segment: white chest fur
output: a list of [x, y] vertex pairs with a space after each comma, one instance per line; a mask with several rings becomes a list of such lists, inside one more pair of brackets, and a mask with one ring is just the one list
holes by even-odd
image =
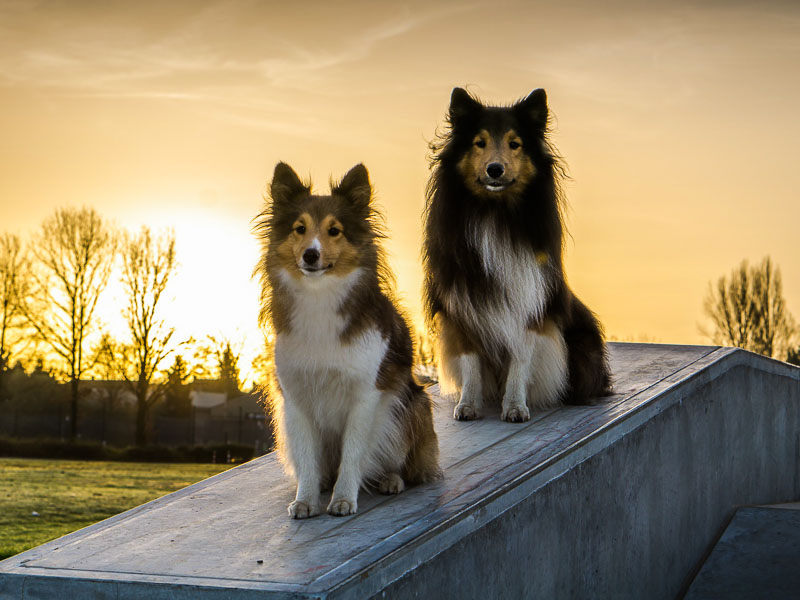
[[343, 278], [326, 275], [314, 279], [308, 278], [297, 281], [286, 275], [281, 278], [292, 294], [293, 302], [290, 331], [276, 336], [275, 358], [278, 377], [286, 402], [293, 402], [319, 424], [331, 429], [341, 431], [353, 400], [368, 390], [374, 390], [379, 368], [387, 348], [387, 342], [376, 328], [368, 329], [343, 344], [340, 336], [346, 324], [346, 318], [339, 313], [339, 308], [358, 279], [360, 272], [356, 271]]
[[469, 243], [479, 255], [483, 269], [495, 282], [496, 288], [490, 296], [497, 299], [493, 302], [488, 302], [479, 306], [473, 305], [461, 290], [453, 290], [445, 299], [448, 310], [466, 320], [475, 328], [483, 332], [487, 341], [512, 350], [519, 344], [526, 344], [525, 334], [527, 323], [531, 317], [542, 318], [548, 291], [546, 276], [534, 252], [528, 249], [514, 245], [504, 236], [500, 235], [493, 221], [483, 221], [475, 226], [468, 234]]

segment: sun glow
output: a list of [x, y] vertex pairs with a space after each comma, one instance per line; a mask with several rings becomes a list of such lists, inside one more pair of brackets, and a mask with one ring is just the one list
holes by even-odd
[[[231, 342], [242, 349], [239, 367], [247, 388], [253, 383], [252, 359], [263, 349], [264, 336], [257, 324], [259, 288], [256, 278], [251, 277], [259, 252], [259, 243], [252, 232], [249, 220], [226, 215], [203, 208], [190, 210], [166, 208], [159, 212], [148, 215], [148, 221], [140, 224], [149, 226], [156, 233], [171, 229], [175, 231], [178, 266], [158, 307], [159, 314], [168, 328], [174, 327], [173, 343], [191, 339], [202, 341], [209, 335]], [[128, 334], [120, 312], [126, 301], [125, 291], [118, 277], [110, 281], [98, 308], [107, 328], [115, 337], [124, 340]], [[165, 202], [165, 208], [179, 204], [174, 201]], [[135, 223], [133, 216], [125, 223]], [[135, 230], [137, 226], [128, 225], [128, 229]]]
[[[554, 114], [552, 140], [569, 165], [566, 268], [571, 287], [598, 315], [611, 337], [684, 343], [707, 343], [697, 328], [706, 284], [746, 258], [756, 260], [769, 253], [783, 271], [785, 296], [792, 313], [800, 316], [800, 255], [797, 251], [800, 127], [796, 109], [800, 78], [787, 76], [800, 70], [800, 6], [773, 1], [764, 5], [624, 2], [615, 8], [589, 2], [547, 6], [512, 0], [496, 11], [488, 29], [482, 4], [424, 2], [318, 5], [312, 13], [299, 4], [170, 2], [156, 10], [146, 3], [113, 8], [80, 0], [41, 6], [17, 1], [0, 6], [0, 228], [27, 238], [59, 206], [90, 206], [123, 227], [175, 228], [179, 266], [161, 313], [178, 338], [214, 336], [245, 341], [240, 368], [246, 374], [263, 341], [257, 322], [259, 283], [250, 277], [260, 249], [250, 228], [275, 163], [285, 160], [325, 194], [329, 177], [339, 178], [356, 163], [365, 162], [387, 216], [389, 265], [396, 274], [400, 299], [416, 326], [421, 326], [421, 223], [430, 142], [443, 124], [451, 88], [465, 85], [488, 103], [506, 104], [543, 86]], [[99, 309], [102, 320], [121, 337], [121, 288], [112, 282]]]

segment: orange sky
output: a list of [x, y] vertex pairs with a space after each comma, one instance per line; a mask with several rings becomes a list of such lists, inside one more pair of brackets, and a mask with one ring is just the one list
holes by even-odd
[[[445, 112], [452, 86], [465, 85], [489, 102], [505, 103], [544, 86], [556, 117], [552, 138], [570, 168], [567, 267], [570, 283], [616, 338], [695, 343], [707, 341], [697, 331], [706, 284], [746, 258], [754, 261], [770, 253], [782, 270], [789, 309], [800, 319], [800, 244], [798, 240], [800, 172], [800, 5], [788, 2], [618, 3], [442, 2], [223, 2], [0, 2], [0, 230], [30, 235], [56, 207], [90, 205], [123, 226], [175, 227], [182, 269], [173, 286], [169, 316], [183, 335], [246, 337], [250, 349], [257, 345], [255, 284], [249, 277], [259, 250], [249, 230], [274, 164], [283, 159], [326, 191], [328, 181], [362, 160], [369, 169], [390, 226], [389, 253], [405, 306], [418, 318], [421, 275], [419, 254], [427, 146]], [[113, 326], [119, 304], [112, 289], [104, 305], [104, 319]]]

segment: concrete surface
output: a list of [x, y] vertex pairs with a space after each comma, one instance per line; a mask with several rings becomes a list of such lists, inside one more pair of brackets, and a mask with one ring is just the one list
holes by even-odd
[[392, 497], [361, 493], [358, 515], [345, 518], [323, 516], [304, 521], [290, 521], [285, 508], [293, 497], [293, 487], [271, 454], [82, 530], [0, 562], [0, 598], [331, 598], [521, 598], [607, 597], [618, 598], [673, 598], [683, 591], [735, 506], [800, 500], [800, 369], [735, 349], [611, 343], [611, 361], [616, 394], [593, 407], [569, 407], [537, 414], [526, 424], [503, 423], [496, 412], [476, 422], [453, 422], [451, 406], [443, 401], [435, 412], [445, 479]]
[[772, 507], [751, 507], [739, 508], [685, 596], [685, 600], [795, 600], [800, 597], [800, 512], [797, 505], [776, 505]]

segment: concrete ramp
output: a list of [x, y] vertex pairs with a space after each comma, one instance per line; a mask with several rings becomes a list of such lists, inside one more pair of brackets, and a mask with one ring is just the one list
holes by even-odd
[[0, 598], [226, 599], [263, 598], [589, 598], [674, 598], [685, 590], [737, 505], [787, 502], [800, 499], [800, 369], [742, 351], [726, 348], [630, 344], [610, 344], [616, 394], [591, 407], [569, 407], [537, 414], [526, 424], [503, 423], [495, 412], [474, 423], [452, 421], [452, 406], [441, 400], [435, 414], [445, 478], [437, 483], [411, 488], [395, 498], [361, 492], [358, 515], [342, 518], [323, 516], [301, 522], [288, 519], [286, 507], [293, 497], [293, 486], [271, 454], [82, 530], [0, 562]]
[[721, 598], [728, 600], [796, 600], [800, 595], [800, 503], [739, 508], [690, 587], [684, 600], [711, 600]]

